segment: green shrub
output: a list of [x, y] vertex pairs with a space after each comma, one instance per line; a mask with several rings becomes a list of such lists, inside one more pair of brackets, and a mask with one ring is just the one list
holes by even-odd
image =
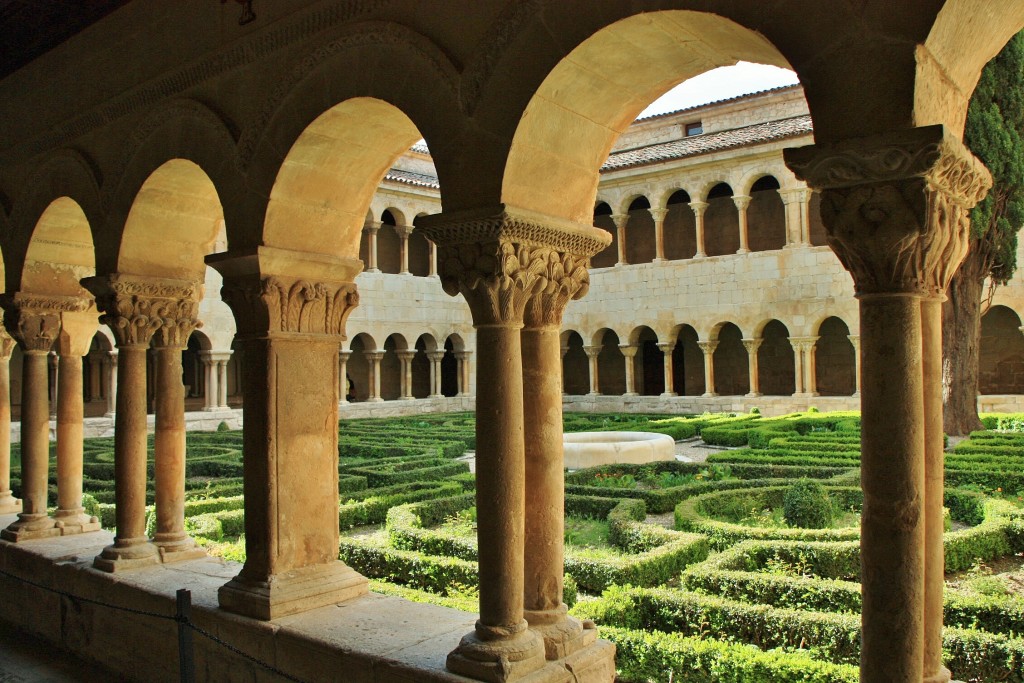
[[813, 529], [827, 528], [831, 525], [834, 517], [833, 507], [827, 491], [819, 482], [808, 479], [802, 479], [789, 488], [784, 497], [783, 504], [783, 515], [787, 523], [795, 527]]
[[100, 505], [94, 496], [87, 493], [82, 495], [82, 505], [84, 509], [84, 513], [92, 517], [100, 517]]

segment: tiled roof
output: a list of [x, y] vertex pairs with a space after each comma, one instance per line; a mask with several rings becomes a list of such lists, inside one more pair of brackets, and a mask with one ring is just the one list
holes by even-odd
[[439, 182], [437, 178], [433, 176], [409, 171], [391, 168], [385, 176], [385, 180], [392, 181], [414, 186], [439, 189]]
[[749, 145], [784, 139], [813, 133], [810, 115], [802, 116], [756, 124], [736, 129], [702, 134], [638, 148], [613, 152], [600, 170], [605, 172], [704, 154]]
[[411, 151], [422, 154], [430, 154], [429, 149], [425, 142], [419, 142], [410, 147]]
[[771, 93], [774, 93], [801, 87], [799, 84], [790, 84], [744, 94], [691, 106], [638, 118], [637, 122], [644, 122], [659, 118], [667, 118], [685, 112], [714, 107], [723, 104], [737, 101]]

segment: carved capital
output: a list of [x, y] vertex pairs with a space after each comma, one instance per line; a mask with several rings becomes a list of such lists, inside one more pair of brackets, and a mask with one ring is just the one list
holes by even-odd
[[623, 356], [628, 359], [633, 358], [636, 356], [639, 350], [639, 346], [628, 344], [620, 344], [619, 348]]
[[585, 354], [590, 358], [594, 358], [598, 357], [603, 347], [599, 345], [588, 345], [583, 347]]
[[754, 339], [743, 339], [742, 342], [748, 353], [751, 355], [755, 354], [763, 342], [763, 338], [758, 338]]
[[9, 361], [13, 351], [16, 341], [4, 329], [0, 329], [0, 361]]
[[616, 227], [621, 230], [626, 227], [631, 216], [627, 213], [628, 214], [613, 214], [609, 216], [613, 221]]
[[695, 217], [699, 218], [703, 216], [708, 206], [708, 202], [698, 201], [690, 202], [689, 205], [693, 212]]
[[522, 324], [530, 303], [530, 324], [558, 324], [568, 300], [581, 298], [589, 288], [588, 259], [608, 245], [611, 238], [607, 232], [588, 226], [556, 222], [502, 205], [495, 210], [448, 215], [443, 214], [417, 218], [417, 229], [428, 239], [438, 245], [439, 270], [443, 288], [449, 295], [463, 294], [470, 306], [476, 324]]
[[371, 235], [373, 235], [377, 233], [382, 225], [382, 223], [374, 221], [365, 223], [364, 226], [363, 231]]
[[671, 342], [659, 342], [655, 345], [665, 354], [669, 354], [673, 352], [677, 342], [673, 341]]
[[752, 199], [750, 196], [744, 195], [734, 195], [732, 198], [737, 210], [741, 212], [746, 211], [750, 204]]
[[100, 321], [111, 329], [118, 347], [148, 346], [154, 335], [159, 345], [185, 347], [190, 334], [202, 324], [198, 320], [198, 306], [203, 296], [204, 286], [198, 282], [114, 273], [108, 276], [96, 276], [83, 279], [81, 285], [95, 295], [97, 307], [101, 311]]
[[794, 348], [805, 351], [813, 349], [820, 337], [814, 336], [812, 337], [790, 337], [789, 341]]
[[652, 207], [649, 211], [653, 219], [656, 223], [664, 221], [668, 214], [668, 208], [663, 208], [653, 209]]
[[13, 294], [3, 296], [0, 302], [4, 309], [4, 324], [7, 330], [21, 345], [25, 351], [47, 352], [51, 349], [60, 333], [63, 313], [86, 311], [92, 303], [85, 298], [54, 295], [37, 295], [18, 292]]
[[713, 354], [717, 347], [719, 343], [716, 339], [715, 341], [698, 341], [697, 343], [702, 352], [705, 356], [709, 356]]
[[854, 278], [857, 294], [906, 293], [935, 296], [942, 293], [968, 250], [969, 210], [986, 194], [991, 184], [991, 175], [960, 141], [948, 134], [942, 126], [929, 126], [868, 138], [785, 150], [786, 163], [797, 176], [822, 192], [821, 213], [831, 247]]
[[226, 277], [221, 291], [223, 300], [232, 308], [241, 335], [260, 335], [281, 333], [327, 335], [345, 338], [345, 325], [349, 316], [360, 301], [355, 283], [339, 281], [317, 281], [278, 275], [247, 275], [233, 278]]

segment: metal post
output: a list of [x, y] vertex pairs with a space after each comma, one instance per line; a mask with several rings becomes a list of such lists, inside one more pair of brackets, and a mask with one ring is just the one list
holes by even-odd
[[178, 589], [176, 595], [176, 621], [178, 625], [179, 660], [180, 679], [181, 683], [195, 683], [195, 670], [192, 633], [190, 626], [191, 594], [188, 589]]

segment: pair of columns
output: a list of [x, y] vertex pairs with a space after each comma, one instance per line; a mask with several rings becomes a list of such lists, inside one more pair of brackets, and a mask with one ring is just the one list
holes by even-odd
[[591, 227], [558, 223], [502, 206], [490, 211], [443, 214], [418, 219], [417, 226], [439, 248], [442, 286], [449, 295], [463, 294], [470, 307], [477, 336], [477, 371], [487, 381], [478, 383], [476, 403], [477, 458], [476, 472], [480, 591], [480, 617], [475, 628], [447, 658], [448, 669], [479, 680], [498, 682], [517, 679], [549, 666], [570, 667], [582, 681], [614, 678], [614, 649], [597, 640], [595, 631], [568, 617], [562, 598], [564, 563], [564, 496], [560, 322], [568, 300], [581, 297], [589, 287], [588, 258], [609, 244], [608, 234]]
[[[372, 221], [366, 223], [363, 229], [367, 236], [368, 248], [366, 272], [377, 273], [381, 272], [378, 267], [378, 245], [377, 236], [380, 229], [384, 224], [380, 222]], [[410, 274], [409, 267], [409, 238], [413, 230], [412, 226], [392, 226], [400, 237], [400, 274], [406, 275]], [[428, 277], [436, 276], [437, 270], [436, 246], [431, 242], [429, 246], [429, 268]]]
[[[363, 353], [367, 361], [368, 402], [381, 402], [381, 376], [380, 365], [386, 352], [380, 351]], [[395, 352], [401, 363], [400, 378], [400, 393], [399, 400], [413, 400], [412, 389], [412, 362], [417, 352], [413, 350], [403, 350]], [[424, 352], [430, 363], [430, 398], [443, 398], [441, 382], [442, 377], [441, 364], [446, 352], [442, 350]], [[458, 396], [470, 395], [469, 379], [470, 367], [470, 354], [465, 351], [459, 351], [453, 353], [459, 365], [458, 376]], [[339, 389], [340, 403], [347, 403], [348, 384], [347, 363], [351, 356], [352, 351], [344, 351], [339, 354], [340, 367], [339, 380]]]
[[231, 352], [200, 351], [198, 355], [203, 364], [205, 391], [205, 398], [204, 411], [213, 411], [228, 409], [227, 396], [227, 365], [230, 359]]

